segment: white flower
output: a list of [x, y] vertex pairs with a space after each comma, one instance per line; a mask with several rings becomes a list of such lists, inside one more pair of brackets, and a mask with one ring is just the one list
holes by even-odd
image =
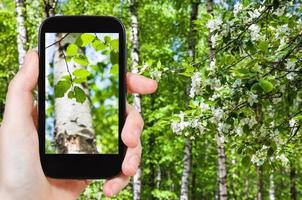
[[162, 75], [162, 71], [161, 71], [157, 69], [152, 69], [154, 70], [151, 70], [150, 74], [151, 78], [156, 80], [159, 81], [160, 80]]
[[196, 74], [195, 72], [191, 78], [191, 84], [190, 95], [188, 95], [192, 98], [196, 95], [202, 94], [201, 93], [201, 74], [198, 72], [196, 72]]
[[207, 80], [207, 85], [209, 85], [212, 90], [216, 90], [220, 88], [221, 87], [221, 83], [219, 79], [215, 78], [211, 79], [207, 79], [208, 81]]
[[215, 48], [216, 42], [217, 34], [213, 35], [212, 35], [210, 39], [211, 39], [211, 44], [212, 42], [211, 46], [212, 44], [212, 48]]
[[222, 21], [220, 17], [217, 17], [219, 18], [209, 20], [206, 26], [210, 29], [210, 32], [212, 32], [218, 29], [220, 29], [218, 28], [222, 25]]
[[276, 9], [274, 13], [276, 15], [279, 17], [283, 15], [284, 13], [285, 7], [281, 7], [277, 9]]
[[218, 123], [218, 127], [217, 128], [218, 132], [223, 133], [227, 133], [231, 127], [231, 125], [224, 123], [220, 123], [222, 122]]
[[286, 66], [286, 70], [290, 72], [286, 74], [286, 78], [289, 80], [293, 80], [297, 75], [298, 74], [294, 72], [295, 70], [295, 63], [290, 61], [289, 61], [285, 64]]
[[223, 118], [224, 111], [220, 108], [217, 108], [213, 110], [213, 115], [214, 119], [218, 122], [219, 121]]
[[232, 86], [234, 88], [236, 88], [240, 86], [242, 82], [241, 83], [241, 79], [236, 79]]
[[201, 102], [200, 105], [201, 110], [204, 111], [208, 110], [209, 109], [209, 105], [205, 103]]
[[249, 30], [251, 35], [251, 39], [252, 41], [256, 41], [259, 40], [260, 36], [260, 29], [258, 25], [254, 24], [253, 24], [248, 28]]
[[242, 135], [243, 131], [241, 127], [238, 127], [235, 129], [235, 133], [239, 135], [240, 137]]
[[243, 7], [242, 3], [238, 2], [234, 5], [233, 14], [234, 12], [234, 16], [238, 16], [236, 15], [241, 12], [243, 8]]
[[287, 166], [289, 162], [288, 158], [283, 154], [280, 154], [279, 156], [278, 154], [276, 158], [280, 160], [283, 166]]
[[283, 24], [285, 25], [278, 26], [275, 34], [275, 38], [278, 39], [280, 36], [285, 34], [289, 31], [288, 24]]
[[215, 69], [216, 67], [216, 61], [217, 60], [213, 59], [210, 61], [210, 65], [209, 70], [211, 70], [211, 71]]
[[258, 95], [256, 94], [250, 93], [249, 97], [248, 98], [248, 102], [250, 105], [251, 106], [255, 103], [259, 102], [258, 101], [257, 97], [258, 99]]
[[257, 121], [255, 117], [251, 117], [249, 120], [248, 125], [250, 129], [255, 125], [257, 124]]
[[251, 19], [253, 19], [257, 18], [261, 15], [258, 9], [254, 9], [253, 11], [248, 11], [248, 13]]
[[292, 118], [289, 122], [289, 126], [292, 127], [294, 127], [296, 123], [296, 120]]

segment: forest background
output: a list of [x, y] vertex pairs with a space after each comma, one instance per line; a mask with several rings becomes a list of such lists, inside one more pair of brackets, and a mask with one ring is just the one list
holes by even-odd
[[[260, 1], [252, 0], [237, 1], [231, 0], [204, 1], [198, 0], [128, 0], [99, 1], [91, 0], [15, 0], [0, 0], [0, 122], [5, 104], [5, 96], [9, 82], [17, 71], [27, 49], [37, 47], [37, 39], [39, 24], [47, 17], [57, 15], [111, 15], [120, 18], [125, 25], [127, 33], [128, 63], [128, 70], [156, 79], [159, 83], [159, 91], [149, 96], [129, 96], [128, 100], [142, 113], [145, 121], [145, 127], [142, 137], [143, 154], [140, 167], [132, 182], [114, 199], [271, 199], [302, 199], [301, 129], [302, 115], [301, 103], [302, 99], [301, 59], [302, 47], [302, 8], [300, 0], [285, 1], [273, 0]], [[104, 199], [101, 189], [102, 181], [94, 181], [78, 199]]]

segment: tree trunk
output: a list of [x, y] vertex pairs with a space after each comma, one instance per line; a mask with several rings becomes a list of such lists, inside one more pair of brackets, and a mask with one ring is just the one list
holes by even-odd
[[51, 17], [55, 15], [55, 8], [58, 0], [44, 0], [44, 13], [46, 18]]
[[15, 0], [16, 7], [17, 23], [17, 40], [18, 52], [18, 56], [19, 68], [22, 66], [24, 57], [26, 53], [27, 34], [27, 31], [25, 25], [25, 0]]
[[218, 173], [219, 191], [219, 199], [222, 200], [226, 200], [227, 198], [227, 190], [226, 179], [227, 175], [226, 166], [226, 159], [224, 143], [224, 136], [217, 136], [216, 140], [217, 142], [218, 161]]
[[274, 178], [273, 173], [272, 173], [269, 178], [270, 182], [269, 191], [269, 200], [275, 200], [275, 193]]
[[[61, 98], [55, 98], [55, 138], [57, 150], [58, 153], [69, 154], [92, 154], [97, 153], [95, 141], [95, 135], [92, 123], [92, 118], [91, 114], [90, 103], [87, 98], [83, 103], [78, 103], [75, 99], [71, 99], [67, 97], [66, 93], [65, 96]], [[65, 59], [65, 51], [64, 47], [69, 43], [74, 42], [76, 38], [71, 35], [69, 35], [60, 42], [56, 44], [56, 48], [54, 58], [54, 84], [56, 84], [63, 76], [72, 74], [73, 70], [83, 67], [73, 62], [67, 63]], [[88, 96], [89, 94], [86, 84], [80, 84], [74, 83], [71, 87], [76, 86], [80, 87]], [[64, 37], [62, 33], [58, 33], [56, 38], [56, 42], [57, 41]]]
[[190, 173], [191, 163], [191, 151], [192, 143], [190, 139], [186, 139], [185, 144], [184, 150], [183, 165], [183, 169], [181, 181], [181, 189], [180, 200], [188, 200], [189, 198], [189, 192], [188, 190]]
[[260, 166], [256, 166], [256, 170], [258, 178], [258, 185], [257, 183], [258, 187], [257, 200], [263, 200], [263, 190], [264, 192], [263, 188], [264, 190], [263, 186], [264, 188], [263, 183], [263, 176], [262, 167]]
[[[192, 143], [190, 139], [186, 138], [185, 141], [184, 151], [183, 164], [183, 169], [181, 181], [181, 187], [180, 200], [187, 200], [189, 197], [189, 179], [190, 175], [191, 161]], [[199, 3], [193, 2], [192, 1], [191, 6], [190, 28], [190, 29], [188, 37], [189, 38], [188, 51], [189, 56], [192, 57], [192, 58], [194, 62], [196, 50], [196, 32], [194, 22], [197, 18], [198, 14], [198, 9]]]
[[[217, 135], [216, 140], [217, 144], [218, 160], [218, 175], [219, 191], [219, 195], [218, 195], [220, 200], [226, 200], [227, 198], [227, 183], [226, 179], [227, 175], [226, 164], [226, 156], [225, 151], [224, 136], [222, 135]], [[215, 53], [216, 55], [215, 49], [213, 46], [211, 38], [213, 34], [213, 33], [210, 32], [208, 38], [208, 45], [210, 53], [210, 61], [214, 61], [215, 59]], [[213, 0], [207, 0], [206, 4], [207, 10], [207, 12], [211, 15], [213, 15]]]
[[[139, 46], [138, 21], [137, 4], [136, 0], [132, 0], [131, 3], [130, 8], [131, 20], [130, 35], [131, 47], [132, 73], [138, 73], [139, 57]], [[141, 168], [139, 167], [133, 179], [133, 200], [137, 200], [141, 199]], [[140, 94], [133, 94], [133, 104], [136, 110], [141, 113], [141, 99], [139, 95]]]
[[295, 179], [296, 181], [296, 171], [294, 167], [292, 166], [291, 165], [290, 172], [290, 192], [291, 200], [297, 200], [297, 193]]

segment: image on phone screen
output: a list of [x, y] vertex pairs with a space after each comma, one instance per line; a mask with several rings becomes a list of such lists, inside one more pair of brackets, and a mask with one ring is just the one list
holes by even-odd
[[118, 140], [118, 98], [119, 90], [118, 86], [119, 68], [118, 64], [119, 56], [119, 33], [46, 33], [45, 36], [45, 139], [45, 154], [118, 154], [119, 150]]

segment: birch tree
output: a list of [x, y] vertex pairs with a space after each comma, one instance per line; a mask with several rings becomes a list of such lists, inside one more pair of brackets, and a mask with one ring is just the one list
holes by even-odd
[[[132, 0], [130, 3], [130, 16], [131, 20], [130, 25], [130, 32], [131, 52], [131, 57], [132, 65], [131, 69], [132, 73], [137, 73], [139, 72], [138, 68], [139, 62], [139, 37], [138, 10], [138, 3], [136, 0]], [[141, 199], [141, 178], [142, 174], [141, 167], [138, 167], [136, 173], [133, 178], [133, 200], [137, 200]], [[139, 95], [140, 94], [133, 94], [133, 105], [136, 110], [141, 113], [141, 99]]]
[[17, 23], [17, 39], [18, 55], [19, 67], [21, 67], [23, 62], [23, 59], [26, 53], [27, 35], [27, 31], [25, 25], [25, 0], [15, 0], [16, 7]]
[[[216, 136], [217, 147], [218, 159], [218, 175], [219, 191], [219, 195], [218, 195], [220, 200], [226, 200], [227, 198], [227, 185], [226, 180], [227, 176], [226, 163], [225, 144], [225, 139], [223, 133], [219, 132], [218, 132]], [[214, 63], [216, 59], [215, 56], [216, 54], [213, 42], [213, 39], [215, 36], [211, 30], [210, 30], [208, 38], [208, 47], [210, 51], [210, 63]], [[207, 10], [207, 12], [211, 15], [213, 15], [213, 0], [207, 0], [206, 4]]]
[[[186, 138], [185, 141], [184, 151], [183, 162], [183, 170], [181, 180], [181, 184], [180, 199], [183, 200], [188, 200], [189, 198], [189, 181], [191, 169], [192, 151], [192, 142], [190, 138]], [[196, 31], [194, 28], [194, 22], [197, 18], [198, 14], [198, 9], [199, 3], [195, 2], [191, 2], [191, 13], [190, 24], [189, 37], [188, 42], [189, 40], [188, 49], [188, 53], [191, 58], [193, 63], [195, 61], [196, 47]]]

